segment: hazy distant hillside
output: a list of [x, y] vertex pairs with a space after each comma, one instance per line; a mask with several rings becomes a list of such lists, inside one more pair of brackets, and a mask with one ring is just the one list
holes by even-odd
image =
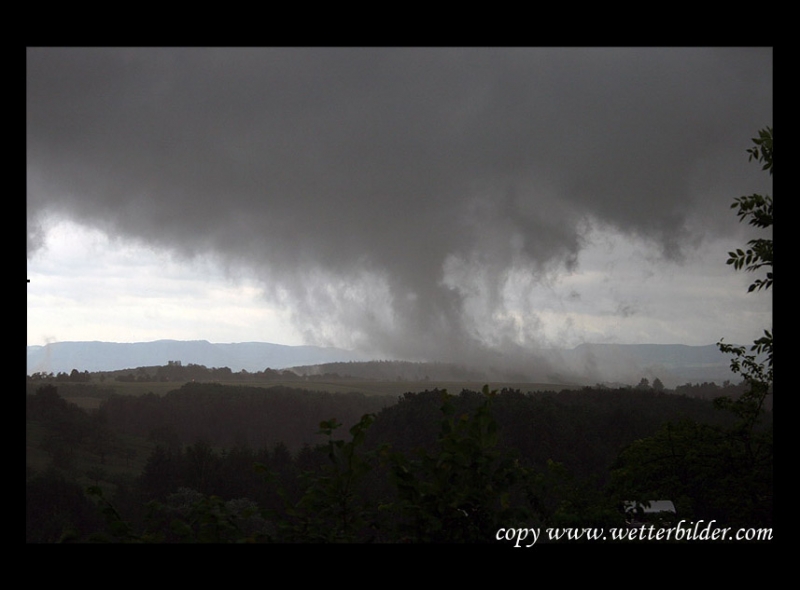
[[722, 354], [715, 344], [701, 346], [645, 344], [637, 345], [602, 344], [582, 344], [571, 350], [553, 351], [549, 353], [554, 362], [569, 367], [585, 380], [593, 380], [592, 384], [598, 382], [636, 383], [641, 378], [653, 379], [658, 378], [668, 387], [691, 382], [713, 382], [721, 383], [726, 380], [738, 382], [738, 378], [729, 370], [730, 356]]
[[336, 363], [289, 367], [299, 375], [314, 375], [333, 373], [366, 379], [388, 380], [401, 379], [411, 380], [528, 381], [592, 385], [603, 383], [635, 385], [643, 378], [653, 381], [657, 378], [668, 388], [687, 383], [738, 381], [729, 368], [729, 358], [721, 353], [716, 346], [584, 344], [570, 350], [545, 350], [538, 353], [550, 362], [549, 372], [541, 374], [525, 374], [523, 370], [483, 369], [479, 367], [466, 367], [449, 363], [415, 363], [400, 361], [383, 361]]
[[[229, 367], [233, 372], [291, 368], [300, 374], [336, 373], [363, 378], [394, 380], [398, 377], [410, 379], [498, 380], [500, 376], [487, 373], [480, 367], [460, 367], [456, 365], [437, 363], [372, 362], [361, 366], [348, 364], [375, 360], [353, 351], [311, 346], [290, 346], [259, 342], [220, 344], [198, 341], [159, 340], [145, 343], [70, 342], [53, 343], [46, 346], [29, 346], [27, 350], [27, 373], [85, 371], [110, 371], [147, 366], [162, 366], [171, 361], [215, 367]], [[729, 370], [729, 357], [720, 353], [716, 346], [583, 344], [573, 349], [540, 351], [552, 364], [553, 375], [516, 375], [512, 380], [525, 380], [587, 384], [606, 383], [637, 384], [642, 377], [651, 380], [658, 378], [668, 387], [689, 383], [739, 381]]]
[[109, 371], [146, 366], [166, 365], [170, 360], [203, 365], [209, 367], [227, 367], [234, 371], [262, 371], [267, 368], [280, 369], [292, 366], [345, 361], [369, 360], [358, 353], [341, 349], [310, 346], [292, 346], [255, 342], [225, 344], [196, 341], [161, 340], [152, 342], [132, 343], [86, 342], [66, 342], [52, 343], [45, 346], [27, 346], [27, 374], [38, 372], [69, 372], [73, 369], [92, 372]]
[[485, 381], [492, 380], [492, 376], [483, 371], [474, 370], [464, 366], [448, 363], [431, 363], [400, 361], [383, 361], [351, 362], [340, 362], [310, 365], [290, 367], [293, 372], [303, 376], [316, 376], [328, 374], [336, 374], [366, 380], [393, 381], [398, 379], [413, 381]]

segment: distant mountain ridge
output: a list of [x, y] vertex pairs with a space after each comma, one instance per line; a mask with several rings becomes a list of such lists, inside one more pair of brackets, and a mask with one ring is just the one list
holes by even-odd
[[38, 372], [69, 372], [73, 369], [90, 372], [119, 370], [144, 366], [164, 366], [170, 361], [180, 361], [184, 364], [197, 364], [209, 367], [227, 367], [234, 371], [262, 371], [267, 368], [282, 369], [292, 366], [347, 361], [361, 361], [370, 359], [356, 352], [330, 347], [306, 346], [293, 346], [259, 342], [229, 343], [213, 343], [203, 340], [191, 341], [160, 340], [152, 342], [120, 343], [92, 341], [88, 342], [61, 342], [27, 347], [27, 374]]
[[[148, 366], [162, 366], [171, 361], [215, 367], [229, 367], [234, 373], [243, 370], [255, 372], [267, 369], [283, 369], [378, 360], [358, 352], [330, 347], [283, 345], [263, 342], [213, 343], [203, 340], [193, 341], [160, 340], [151, 342], [127, 343], [93, 342], [61, 342], [27, 347], [27, 374], [70, 372], [75, 369], [81, 372], [113, 371]], [[590, 385], [598, 383], [613, 383], [636, 384], [642, 377], [653, 381], [657, 377], [668, 387], [689, 383], [739, 381], [729, 368], [730, 358], [720, 352], [716, 345], [699, 346], [642, 344], [636, 345], [604, 344], [582, 344], [570, 350], [552, 349], [538, 352], [563, 376], [563, 380]], [[465, 375], [473, 369], [464, 367]]]

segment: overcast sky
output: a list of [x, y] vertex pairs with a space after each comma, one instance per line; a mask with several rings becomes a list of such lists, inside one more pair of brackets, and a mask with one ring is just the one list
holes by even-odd
[[772, 122], [772, 49], [759, 48], [209, 48], [30, 48], [27, 53], [27, 256], [28, 344], [73, 340], [144, 341], [164, 338], [336, 345], [371, 352], [377, 357], [422, 360], [524, 359], [537, 347], [574, 346], [582, 342], [707, 344], [751, 341], [772, 325], [771, 293], [746, 293], [753, 276], [726, 267], [726, 252], [759, 235], [728, 208], [735, 197], [755, 192], [772, 194], [771, 178], [746, 158], [751, 136]]

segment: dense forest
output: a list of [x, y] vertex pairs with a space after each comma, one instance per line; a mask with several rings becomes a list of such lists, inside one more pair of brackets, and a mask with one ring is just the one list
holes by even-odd
[[[27, 452], [26, 479], [26, 540], [30, 542], [168, 542], [231, 541], [294, 542], [492, 542], [498, 528], [513, 526], [625, 526], [624, 502], [671, 499], [683, 520], [715, 520], [728, 526], [772, 526], [772, 414], [759, 407], [757, 421], [746, 424], [730, 405], [742, 398], [743, 385], [688, 385], [677, 391], [652, 386], [645, 378], [636, 387], [524, 392], [510, 389], [449, 393], [437, 389], [407, 393], [398, 398], [294, 389], [284, 385], [264, 387], [189, 381], [165, 394], [123, 395], [107, 393], [96, 410], [82, 409], [58, 393], [68, 382], [32, 380], [26, 398]], [[713, 394], [727, 402], [702, 399]]]

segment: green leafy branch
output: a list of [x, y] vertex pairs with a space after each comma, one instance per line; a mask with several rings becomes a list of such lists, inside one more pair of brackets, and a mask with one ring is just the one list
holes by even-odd
[[420, 451], [417, 459], [410, 459], [399, 453], [386, 453], [398, 494], [398, 501], [393, 508], [401, 521], [398, 526], [400, 540], [415, 542], [486, 542], [499, 527], [517, 522], [529, 522], [531, 514], [524, 504], [532, 477], [513, 455], [498, 450], [498, 425], [491, 412], [491, 402], [496, 394], [485, 385], [483, 402], [475, 411], [457, 416], [453, 398], [445, 391], [442, 395], [442, 418], [437, 452]]
[[768, 170], [772, 175], [773, 151], [773, 128], [768, 126], [759, 131], [759, 137], [752, 138], [752, 142], [756, 144], [755, 147], [750, 148], [746, 151], [750, 154], [749, 161], [756, 160], [763, 163], [762, 170]]
[[[736, 270], [744, 270], [752, 272], [764, 267], [773, 268], [773, 240], [761, 238], [749, 240], [747, 250], [738, 249], [728, 253], [727, 265], [733, 265]], [[749, 225], [763, 229], [770, 228], [773, 224], [773, 199], [768, 195], [753, 194], [736, 198], [730, 207], [736, 210], [740, 221], [748, 220]], [[756, 146], [747, 150], [750, 161], [755, 160], [763, 164], [762, 169], [768, 171], [772, 176], [773, 164], [773, 134], [771, 126], [759, 131], [759, 137], [752, 140]], [[748, 292], [764, 289], [769, 289], [773, 283], [773, 271], [766, 272], [766, 278], [758, 279], [750, 285]]]
[[375, 453], [358, 453], [358, 448], [363, 444], [367, 431], [375, 419], [374, 414], [366, 414], [349, 431], [352, 438], [348, 441], [333, 438], [334, 432], [342, 425], [334, 419], [321, 422], [318, 433], [328, 436], [328, 455], [330, 463], [322, 474], [307, 474], [308, 486], [302, 498], [293, 506], [287, 506], [286, 514], [290, 517], [288, 522], [279, 523], [282, 538], [289, 541], [336, 542], [352, 542], [359, 538], [358, 533], [368, 526], [371, 520], [369, 510], [361, 501], [358, 493], [358, 485], [372, 468], [371, 463]]

